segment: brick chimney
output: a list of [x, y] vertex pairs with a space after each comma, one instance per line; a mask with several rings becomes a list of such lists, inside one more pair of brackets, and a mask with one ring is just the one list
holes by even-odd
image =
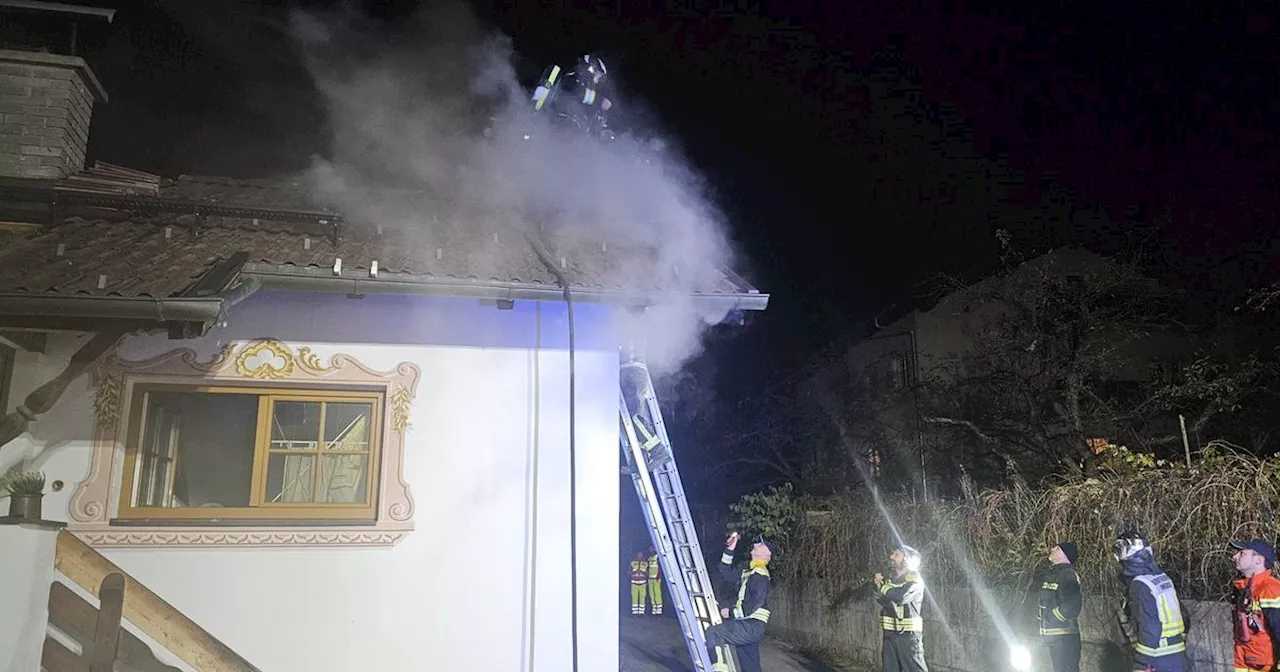
[[81, 57], [31, 51], [0, 49], [0, 177], [60, 179], [83, 169], [92, 111], [95, 102], [108, 100], [105, 92], [86, 62]]

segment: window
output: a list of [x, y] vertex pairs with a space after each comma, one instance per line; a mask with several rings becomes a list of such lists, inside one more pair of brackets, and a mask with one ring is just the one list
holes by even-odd
[[148, 385], [135, 388], [119, 513], [119, 520], [232, 522], [250, 520], [372, 521], [375, 517], [382, 394], [378, 392], [334, 390], [321, 391], [242, 387], [190, 387], [167, 385]]
[[898, 351], [894, 351], [890, 356], [890, 377], [889, 384], [894, 389], [902, 389], [906, 387], [908, 382], [906, 364], [906, 358], [905, 353]]

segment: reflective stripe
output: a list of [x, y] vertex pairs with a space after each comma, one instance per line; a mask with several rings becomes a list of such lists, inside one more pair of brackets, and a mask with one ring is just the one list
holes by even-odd
[[596, 90], [588, 88], [584, 92], [583, 103], [589, 105], [594, 103], [596, 98]]
[[917, 617], [895, 618], [887, 616], [880, 616], [882, 630], [890, 632], [923, 632], [923, 621], [922, 617]]
[[1256, 604], [1259, 609], [1280, 609], [1280, 598], [1257, 599]]
[[1042, 584], [1042, 589], [1053, 590], [1055, 591], [1058, 590], [1059, 584], [1055, 582], [1055, 583], [1046, 582]]
[[1161, 623], [1161, 638], [1170, 638], [1185, 633], [1185, 627], [1182, 618], [1179, 602], [1171, 581], [1165, 573], [1156, 575], [1140, 576], [1134, 578], [1149, 587], [1156, 601], [1158, 613]]
[[[1157, 611], [1161, 624], [1161, 638], [1157, 646], [1153, 647], [1142, 644], [1135, 635], [1133, 639], [1134, 650], [1139, 654], [1156, 657], [1169, 655], [1186, 651], [1186, 645], [1184, 637], [1185, 629], [1177, 596], [1171, 580], [1166, 574], [1159, 574], [1134, 577], [1150, 589], [1157, 605]], [[1172, 644], [1169, 640], [1176, 640]]]
[[1067, 620], [1060, 610], [1060, 609], [1055, 607], [1052, 611], [1052, 614], [1059, 620], [1064, 622]]
[[1187, 651], [1185, 642], [1179, 642], [1175, 644], [1169, 644], [1154, 648], [1145, 646], [1140, 643], [1135, 643], [1134, 646], [1136, 652], [1142, 655], [1156, 657], [1170, 655]]
[[758, 608], [745, 618], [758, 620], [767, 623], [771, 613], [768, 609], [762, 608]]
[[1078, 634], [1080, 630], [1072, 628], [1040, 628], [1040, 635], [1052, 636]]
[[732, 564], [733, 558], [733, 552], [725, 550], [722, 554], [721, 562], [724, 564]]
[[645, 425], [644, 425], [640, 414], [633, 415], [633, 423], [638, 431], [644, 436], [645, 440], [642, 446], [645, 450], [649, 450], [660, 443], [660, 438], [649, 431]]

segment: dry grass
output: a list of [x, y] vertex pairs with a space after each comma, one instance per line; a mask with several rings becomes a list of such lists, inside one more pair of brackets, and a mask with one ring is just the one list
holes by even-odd
[[[969, 585], [978, 577], [997, 594], [1021, 594], [1031, 585], [1048, 549], [1060, 541], [1076, 541], [1080, 550], [1078, 566], [1086, 587], [1095, 594], [1118, 592], [1117, 567], [1109, 552], [1117, 526], [1128, 523], [1140, 528], [1155, 545], [1157, 560], [1176, 582], [1184, 599], [1222, 599], [1234, 572], [1226, 542], [1230, 539], [1259, 537], [1274, 541], [1280, 504], [1280, 459], [1260, 459], [1234, 452], [1212, 454], [1189, 471], [1185, 466], [1143, 469], [1038, 488], [1019, 486], [925, 506], [902, 501], [885, 505], [907, 542], [925, 554], [925, 575], [933, 585]], [[805, 561], [787, 564], [793, 577], [812, 580], [832, 595], [865, 582], [875, 571], [882, 571], [894, 539], [884, 518], [872, 502], [830, 502], [831, 514], [808, 517], [795, 533], [792, 556]]]

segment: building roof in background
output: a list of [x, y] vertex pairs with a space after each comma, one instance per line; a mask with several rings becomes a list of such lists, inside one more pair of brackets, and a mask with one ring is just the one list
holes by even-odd
[[[0, 248], [0, 294], [26, 294], [163, 298], [181, 295], [218, 262], [238, 253], [248, 254], [243, 273], [266, 278], [264, 285], [362, 293], [455, 294], [499, 298], [531, 298], [530, 292], [560, 291], [556, 279], [527, 240], [500, 221], [440, 221], [437, 217], [415, 227], [335, 225], [324, 218], [327, 211], [340, 222], [337, 212], [318, 206], [302, 184], [285, 180], [253, 180], [184, 176], [172, 181], [103, 163], [90, 170], [45, 186], [63, 204], [108, 199], [70, 217], [54, 212], [52, 224], [35, 235]], [[575, 292], [601, 301], [655, 298], [668, 292], [640, 276], [623, 286], [614, 271], [653, 251], [622, 246], [610, 241], [577, 239], [570, 243], [550, 242], [545, 249]], [[768, 298], [728, 270], [708, 269], [684, 294], [736, 304], [739, 309], [763, 309]], [[313, 216], [274, 216], [276, 210], [313, 212]], [[110, 198], [134, 199], [135, 205], [111, 205]], [[264, 209], [228, 215], [227, 207]]]

